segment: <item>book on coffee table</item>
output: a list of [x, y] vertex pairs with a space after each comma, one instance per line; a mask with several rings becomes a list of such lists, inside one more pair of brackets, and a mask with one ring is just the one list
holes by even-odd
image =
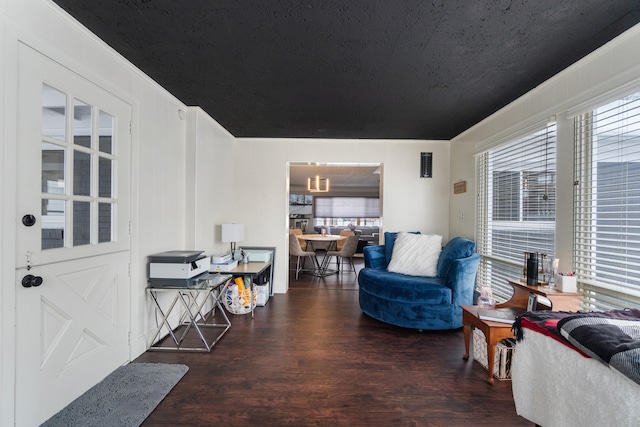
[[518, 307], [504, 307], [506, 308], [492, 309], [482, 308], [478, 308], [478, 316], [481, 320], [485, 320], [499, 322], [504, 323], [513, 324], [516, 318], [522, 314], [526, 312], [526, 310], [522, 308]]

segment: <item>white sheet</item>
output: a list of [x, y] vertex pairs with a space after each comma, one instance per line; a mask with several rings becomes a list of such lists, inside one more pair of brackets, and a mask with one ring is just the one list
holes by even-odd
[[531, 421], [544, 427], [626, 426], [633, 427], [640, 426], [640, 386], [618, 372], [592, 359], [587, 358], [553, 339], [529, 329], [524, 329], [524, 339], [516, 344], [512, 362], [512, 388], [517, 413]]

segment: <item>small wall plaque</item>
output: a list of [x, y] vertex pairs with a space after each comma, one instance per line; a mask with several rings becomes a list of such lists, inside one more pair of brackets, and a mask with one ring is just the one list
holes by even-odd
[[466, 191], [466, 181], [460, 181], [456, 183], [454, 183], [454, 194], [458, 194], [465, 193]]

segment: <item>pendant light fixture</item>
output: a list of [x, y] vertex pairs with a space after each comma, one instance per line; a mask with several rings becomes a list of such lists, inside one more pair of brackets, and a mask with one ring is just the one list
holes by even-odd
[[310, 192], [328, 192], [330, 184], [328, 178], [321, 178], [317, 175], [315, 178], [309, 177], [308, 182], [307, 190]]

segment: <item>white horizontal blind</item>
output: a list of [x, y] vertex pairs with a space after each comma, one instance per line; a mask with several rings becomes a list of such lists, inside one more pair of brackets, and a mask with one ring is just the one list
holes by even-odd
[[380, 205], [379, 198], [353, 197], [315, 197], [315, 202], [314, 206], [315, 212], [315, 217], [324, 218], [378, 218], [380, 215]]
[[512, 290], [506, 279], [523, 278], [524, 252], [538, 252], [553, 256], [555, 244], [556, 145], [556, 126], [553, 124], [541, 130], [481, 154], [478, 158], [478, 207], [477, 250], [482, 258], [478, 274], [478, 282], [490, 284], [497, 299], [504, 300], [510, 297]]
[[640, 91], [575, 118], [575, 177], [574, 261], [579, 288], [583, 295], [583, 308], [590, 310], [604, 310], [628, 307], [640, 309]]

